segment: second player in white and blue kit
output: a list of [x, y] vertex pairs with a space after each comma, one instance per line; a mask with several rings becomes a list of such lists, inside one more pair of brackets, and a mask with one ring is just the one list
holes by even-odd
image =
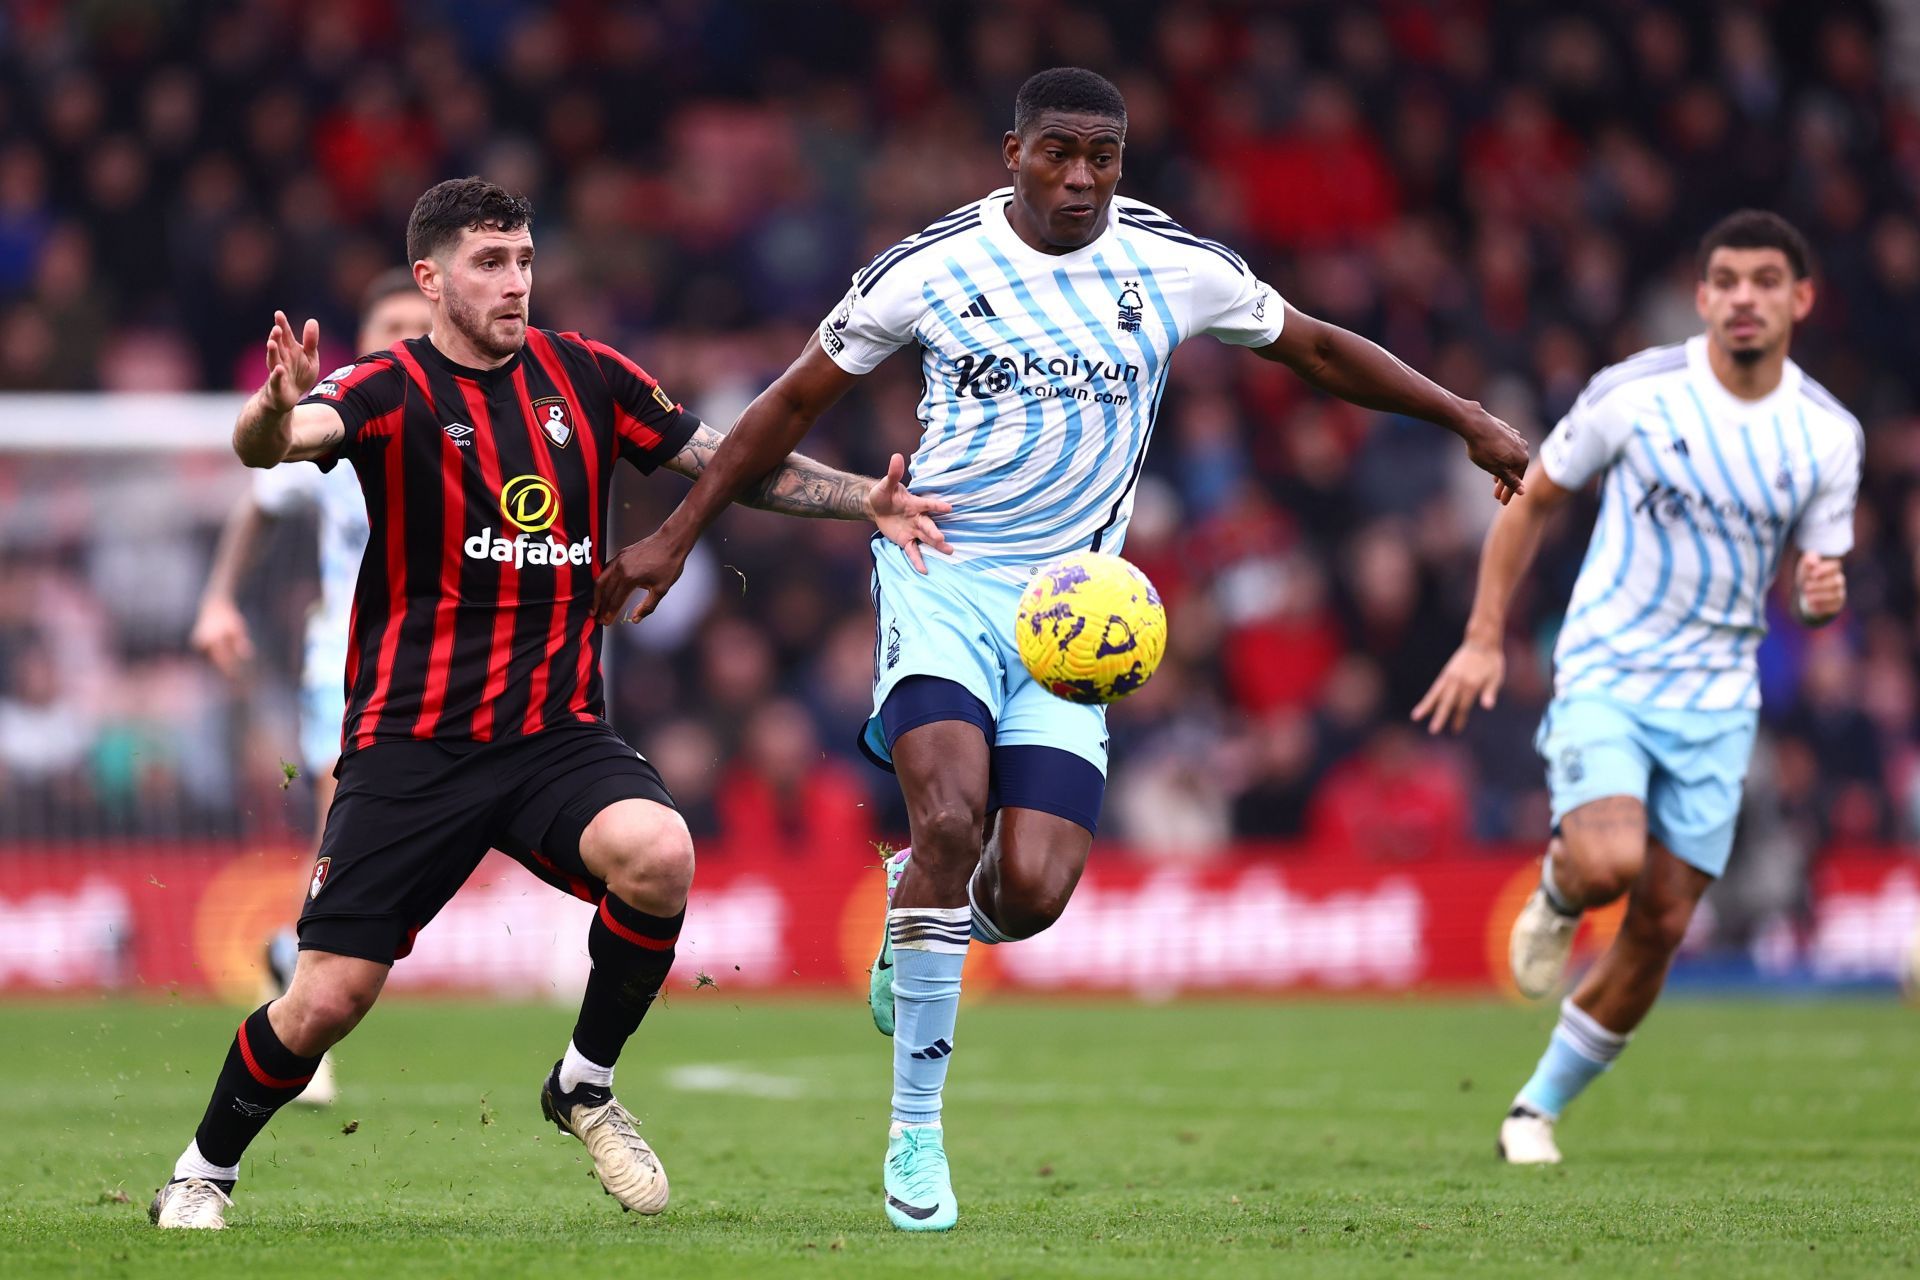
[[1794, 549], [1793, 609], [1806, 625], [1821, 626], [1841, 612], [1864, 444], [1859, 422], [1787, 356], [1790, 334], [1814, 302], [1808, 250], [1798, 232], [1775, 214], [1746, 210], [1725, 218], [1702, 242], [1697, 305], [1707, 331], [1680, 344], [1648, 350], [1597, 375], [1544, 443], [1525, 498], [1500, 514], [1488, 534], [1467, 638], [1413, 714], [1436, 729], [1461, 726], [1474, 705], [1491, 707], [1503, 677], [1502, 645], [1508, 603], [1538, 544], [1545, 520], [1570, 493], [1598, 480], [1601, 510], [1556, 643], [1554, 696], [1536, 737], [1550, 789], [1554, 829], [1538, 889], [1516, 920], [1509, 949], [1514, 981], [1524, 995], [1544, 996], [1558, 986], [1582, 912], [1628, 896], [1620, 932], [1565, 1002], [1551, 1042], [1502, 1125], [1498, 1152], [1512, 1163], [1558, 1163], [1554, 1126], [1565, 1107], [1613, 1062], [1656, 999], [1701, 894], [1726, 870], [1761, 705], [1756, 654], [1767, 627], [1767, 598], [1789, 550]]

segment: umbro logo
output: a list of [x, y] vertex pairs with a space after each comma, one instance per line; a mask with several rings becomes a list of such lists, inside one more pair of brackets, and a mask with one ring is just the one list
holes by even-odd
[[953, 1049], [949, 1041], [944, 1038], [940, 1038], [927, 1048], [911, 1052], [910, 1057], [917, 1060], [936, 1061], [952, 1054]]
[[969, 306], [961, 312], [961, 318], [988, 318], [998, 316], [984, 294], [975, 296]]
[[270, 1115], [275, 1108], [253, 1103], [243, 1099], [235, 1098], [232, 1101], [234, 1110], [239, 1113], [254, 1118]]
[[448, 424], [443, 429], [445, 434], [457, 445], [465, 447], [471, 444], [470, 438], [474, 433], [474, 428], [468, 425], [460, 423]]

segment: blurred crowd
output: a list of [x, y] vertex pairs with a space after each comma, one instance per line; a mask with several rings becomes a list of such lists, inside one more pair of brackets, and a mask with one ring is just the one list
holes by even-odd
[[[0, 390], [248, 389], [272, 309], [321, 319], [326, 356], [346, 358], [355, 298], [373, 273], [400, 261], [406, 212], [432, 181], [475, 171], [529, 194], [538, 208], [535, 322], [594, 333], [627, 349], [702, 417], [724, 424], [783, 367], [871, 254], [1005, 180], [998, 153], [1017, 85], [1031, 70], [1068, 61], [1102, 69], [1126, 94], [1130, 115], [1123, 190], [1234, 246], [1298, 308], [1363, 332], [1539, 439], [1599, 366], [1693, 332], [1694, 243], [1717, 216], [1747, 203], [1778, 209], [1802, 226], [1818, 252], [1820, 300], [1793, 353], [1868, 425], [1849, 616], [1818, 635], [1782, 623], [1762, 651], [1766, 712], [1749, 835], [1797, 848], [1914, 839], [1920, 815], [1915, 686], [1920, 530], [1920, 111], [1910, 79], [1920, 32], [1902, 5], [1444, 0], [1282, 4], [669, 0], [627, 5], [461, 0], [66, 5], [0, 0]], [[1457, 742], [1416, 733], [1406, 714], [1458, 641], [1492, 501], [1449, 435], [1317, 397], [1279, 368], [1202, 340], [1182, 350], [1126, 547], [1170, 603], [1172, 649], [1158, 678], [1115, 712], [1106, 833], [1162, 855], [1200, 857], [1237, 839], [1301, 842], [1394, 860], [1540, 842], [1548, 814], [1532, 733], [1549, 691], [1551, 643], [1591, 524], [1588, 506], [1558, 527], [1512, 617], [1505, 697]], [[109, 529], [88, 527], [0, 568], [0, 830], [258, 831], [295, 821], [276, 792], [292, 738], [286, 673], [311, 575], [291, 532], [250, 602], [265, 627], [259, 679], [231, 690], [181, 653], [220, 504], [211, 501], [140, 554], [174, 567], [131, 581]], [[903, 828], [892, 782], [853, 753], [873, 661], [864, 540], [854, 529], [731, 514], [659, 616], [609, 644], [614, 720], [660, 764], [699, 832], [763, 850], [846, 844]], [[903, 354], [820, 424], [808, 450], [870, 473], [917, 438], [918, 366]], [[676, 478], [623, 476], [618, 533], [642, 536], [682, 491]]]

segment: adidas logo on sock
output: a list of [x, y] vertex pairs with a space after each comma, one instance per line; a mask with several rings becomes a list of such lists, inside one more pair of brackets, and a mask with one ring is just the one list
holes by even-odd
[[940, 1059], [950, 1055], [953, 1051], [951, 1044], [944, 1038], [939, 1038], [931, 1046], [911, 1053], [912, 1059], [931, 1061]]
[[997, 313], [993, 309], [984, 294], [974, 296], [971, 304], [960, 314], [964, 318], [981, 318], [996, 317]]

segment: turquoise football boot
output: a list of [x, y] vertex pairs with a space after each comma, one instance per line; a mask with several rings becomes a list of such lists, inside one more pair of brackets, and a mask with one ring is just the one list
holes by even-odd
[[[869, 997], [871, 1014], [876, 1028], [884, 1035], [891, 1037], [894, 1033], [895, 1019], [893, 988], [893, 952], [888, 925], [883, 918], [882, 939], [879, 951], [870, 969]], [[911, 854], [911, 847], [901, 849], [896, 853], [886, 853], [882, 846], [886, 899], [889, 910], [897, 887]]]
[[904, 1231], [946, 1231], [957, 1222], [958, 1208], [943, 1143], [943, 1129], [938, 1125], [904, 1126], [896, 1122], [891, 1126], [888, 1152], [883, 1168], [887, 1216], [894, 1227]]

